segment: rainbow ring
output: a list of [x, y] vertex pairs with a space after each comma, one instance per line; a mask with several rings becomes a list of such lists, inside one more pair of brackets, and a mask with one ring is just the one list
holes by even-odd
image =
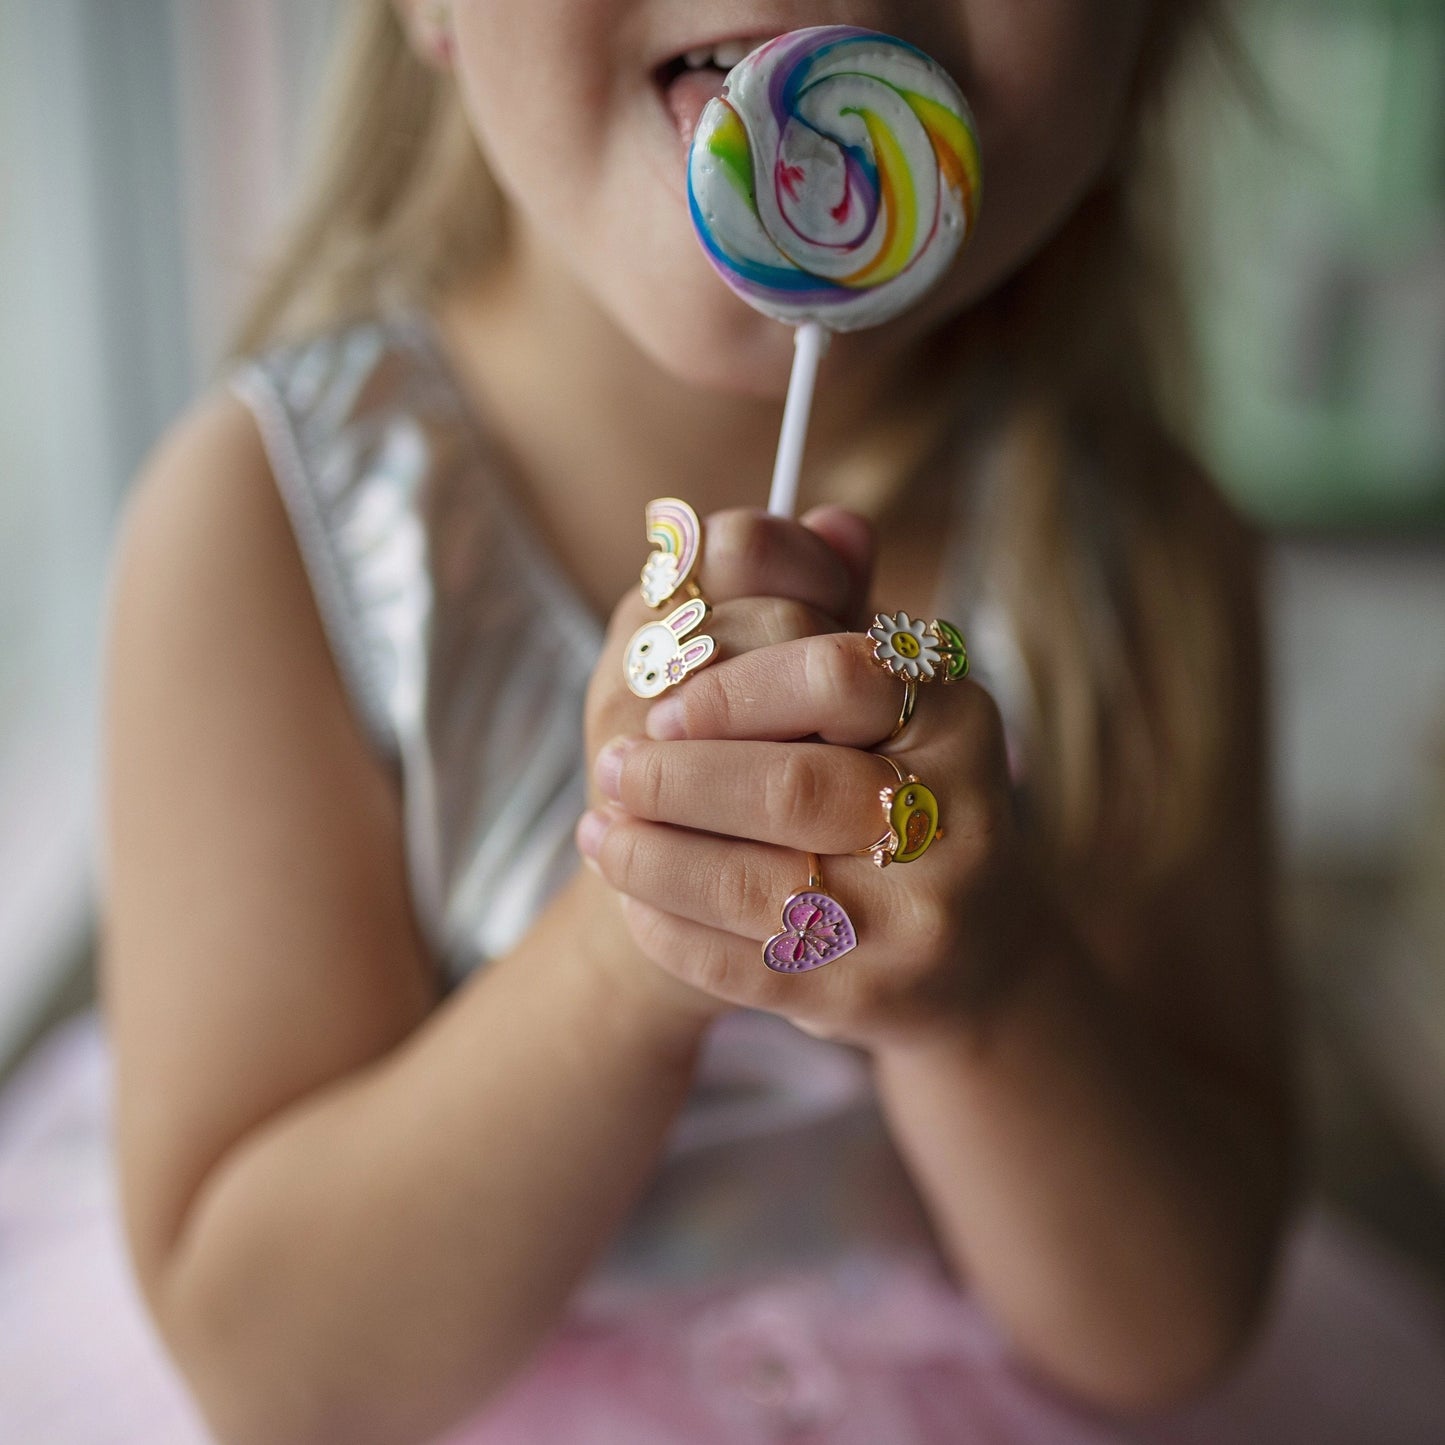
[[689, 597], [700, 597], [700, 591], [691, 579], [700, 559], [702, 547], [702, 525], [694, 509], [684, 501], [669, 496], [651, 501], [646, 508], [646, 534], [653, 548], [642, 570], [640, 581], [642, 596], [647, 605], [656, 611], [685, 588]]

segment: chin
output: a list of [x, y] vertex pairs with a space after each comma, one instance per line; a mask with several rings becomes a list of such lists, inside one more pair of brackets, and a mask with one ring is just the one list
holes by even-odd
[[782, 401], [787, 391], [794, 353], [793, 328], [756, 313], [719, 285], [719, 290], [699, 300], [691, 296], [670, 300], [659, 291], [618, 321], [648, 358], [669, 376], [690, 387], [736, 397]]

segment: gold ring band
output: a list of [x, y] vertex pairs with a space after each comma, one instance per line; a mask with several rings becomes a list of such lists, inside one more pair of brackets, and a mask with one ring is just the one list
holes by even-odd
[[903, 704], [896, 724], [883, 743], [891, 742], [898, 738], [913, 717], [918, 695], [918, 684], [914, 679], [905, 677], [903, 680], [905, 689]]

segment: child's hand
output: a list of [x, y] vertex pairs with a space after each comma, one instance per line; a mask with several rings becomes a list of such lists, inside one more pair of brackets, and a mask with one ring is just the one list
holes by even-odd
[[[936, 794], [943, 834], [918, 860], [878, 869], [869, 858], [847, 856], [876, 842], [887, 827], [879, 790], [899, 781], [890, 766], [870, 753], [894, 730], [903, 696], [903, 685], [875, 662], [867, 635], [853, 632], [786, 641], [710, 666], [653, 704], [645, 737], [626, 738], [599, 757], [594, 781], [615, 803], [590, 830], [602, 875], [624, 896], [628, 926], [642, 951], [669, 974], [732, 1004], [771, 1010], [813, 1033], [866, 1045], [962, 1022], [1060, 927], [1025, 859], [1013, 813], [1001, 719], [990, 696], [972, 681], [920, 686], [915, 715], [889, 752]], [[762, 945], [781, 929], [782, 903], [808, 884], [807, 851], [822, 855], [822, 886], [844, 906], [856, 929], [859, 947], [826, 967], [782, 975], [763, 965]]]
[[[872, 536], [866, 521], [839, 508], [822, 506], [795, 523], [757, 510], [737, 509], [714, 514], [705, 520], [705, 543], [696, 582], [713, 609], [704, 629], [717, 643], [716, 659], [698, 677], [756, 649], [861, 625], [872, 578]], [[625, 682], [623, 658], [629, 640], [640, 626], [662, 615], [646, 606], [637, 588], [630, 588], [612, 614], [605, 647], [593, 673], [586, 704], [586, 746], [593, 808], [607, 803], [595, 786], [595, 761], [600, 750], [613, 738], [642, 733], [650, 704], [634, 696]], [[647, 973], [670, 987], [663, 990], [675, 1001], [679, 986], [640, 959]], [[718, 999], [687, 990], [693, 1001], [717, 1005]]]
[[[819, 507], [799, 522], [781, 519], [755, 509], [734, 509], [713, 514], [704, 522], [705, 544], [695, 581], [713, 610], [702, 630], [715, 639], [718, 659], [740, 656], [753, 648], [860, 625], [871, 582], [872, 538], [866, 521], [838, 507]], [[586, 750], [590, 771], [598, 751], [613, 737], [641, 732], [650, 704], [633, 695], [625, 682], [623, 658], [627, 643], [640, 626], [665, 614], [647, 607], [636, 586], [625, 593], [612, 614], [606, 644], [592, 676], [586, 704]], [[602, 801], [593, 788], [593, 803]]]

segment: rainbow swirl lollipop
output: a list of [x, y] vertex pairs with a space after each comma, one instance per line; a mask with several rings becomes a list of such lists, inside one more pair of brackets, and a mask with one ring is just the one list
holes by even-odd
[[945, 71], [921, 51], [891, 36], [854, 27], [832, 26], [793, 31], [755, 50], [728, 74], [722, 97], [708, 103], [695, 132], [688, 163], [689, 198], [694, 227], [711, 261], [730, 287], [758, 310], [781, 321], [818, 324], [834, 333], [880, 324], [908, 308], [945, 273], [974, 225], [981, 188], [981, 165], [973, 120], [963, 94]]

